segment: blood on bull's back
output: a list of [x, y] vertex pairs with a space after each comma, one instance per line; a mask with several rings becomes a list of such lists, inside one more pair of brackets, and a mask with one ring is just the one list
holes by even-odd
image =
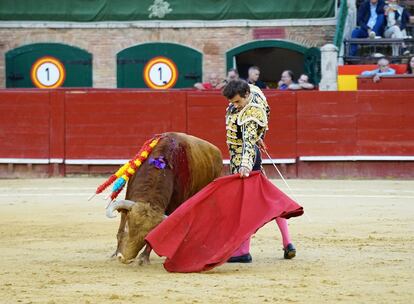
[[[222, 158], [220, 150], [215, 146], [208, 142], [196, 137], [182, 133], [169, 132], [164, 134], [157, 145], [153, 150], [148, 160], [144, 163], [130, 180], [128, 184], [126, 199], [133, 201], [145, 201], [157, 208], [163, 209], [167, 215], [171, 213], [182, 203], [220, 175], [222, 170]], [[157, 167], [152, 160], [158, 160], [161, 159], [165, 162], [165, 167], [161, 168]]]

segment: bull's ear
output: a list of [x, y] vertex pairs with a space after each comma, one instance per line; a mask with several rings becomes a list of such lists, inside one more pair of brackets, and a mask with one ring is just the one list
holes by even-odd
[[106, 215], [108, 218], [112, 218], [116, 217], [116, 212], [114, 215], [114, 211], [122, 211], [120, 210], [130, 211], [135, 202], [128, 200], [118, 200], [120, 201], [115, 200], [111, 202], [106, 209]]

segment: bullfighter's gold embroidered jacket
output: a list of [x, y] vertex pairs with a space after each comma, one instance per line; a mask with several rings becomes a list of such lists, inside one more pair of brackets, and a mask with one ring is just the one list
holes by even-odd
[[265, 132], [268, 128], [268, 120], [270, 113], [270, 109], [266, 100], [266, 98], [260, 89], [253, 85], [249, 85], [251, 91], [245, 107], [239, 111], [239, 110], [230, 103], [226, 112], [226, 141], [228, 146], [230, 157], [230, 167], [232, 174], [237, 173], [242, 166], [251, 170], [253, 167], [255, 159], [255, 146], [258, 140], [264, 137]]

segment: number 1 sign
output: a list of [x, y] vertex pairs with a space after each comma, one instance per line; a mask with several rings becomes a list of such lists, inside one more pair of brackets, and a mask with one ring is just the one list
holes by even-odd
[[32, 66], [30, 75], [33, 83], [36, 87], [41, 88], [48, 88], [48, 89], [60, 87], [63, 83], [66, 76], [66, 72], [63, 64], [57, 59], [48, 55], [37, 60]]
[[173, 87], [177, 81], [178, 77], [178, 73], [177, 68], [174, 62], [168, 58], [164, 57], [156, 57], [147, 62], [144, 68], [144, 73], [143, 77], [146, 84], [149, 88], [156, 89], [167, 89]]

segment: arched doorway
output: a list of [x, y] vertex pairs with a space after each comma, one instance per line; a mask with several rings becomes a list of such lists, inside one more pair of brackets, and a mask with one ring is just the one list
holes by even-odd
[[192, 48], [183, 45], [171, 43], [147, 43], [133, 46], [120, 51], [117, 55], [117, 88], [157, 88], [157, 84], [160, 89], [172, 87], [177, 88], [182, 88], [193, 87], [194, 83], [201, 81], [202, 73], [202, 53]]
[[[36, 43], [22, 46], [11, 50], [6, 53], [6, 88], [28, 88], [41, 86], [42, 81], [45, 80], [45, 87], [51, 81], [51, 87], [55, 87], [52, 80], [56, 77], [56, 83], [59, 78], [62, 80], [58, 86], [69, 87], [92, 87], [92, 54], [80, 48], [68, 45], [57, 43]], [[32, 72], [36, 66], [36, 73]]]
[[226, 53], [227, 65], [227, 69], [233, 68], [237, 68], [242, 78], [247, 78], [247, 71], [250, 66], [258, 66], [261, 71], [260, 79], [265, 82], [271, 87], [275, 87], [280, 79], [281, 71], [288, 70], [292, 70], [295, 75], [295, 81], [301, 73], [305, 73], [309, 75], [312, 82], [318, 84], [320, 80], [320, 50], [317, 48], [307, 48], [298, 44], [282, 40], [260, 40], [247, 43], [232, 49]]

